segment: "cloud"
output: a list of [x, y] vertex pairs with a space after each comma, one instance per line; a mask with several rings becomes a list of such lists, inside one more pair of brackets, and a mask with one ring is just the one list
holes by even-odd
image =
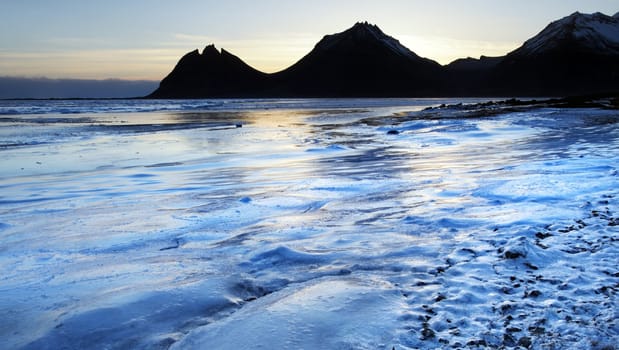
[[43, 76], [54, 78], [103, 79], [112, 78], [119, 78], [131, 80], [159, 80], [168, 74], [185, 51], [184, 49], [164, 48], [156, 49], [91, 49], [60, 51], [16, 51], [0, 50], [0, 72], [8, 73], [12, 76], [21, 76], [30, 77]]
[[113, 79], [99, 80], [71, 79], [28, 78], [20, 77], [6, 77], [0, 77], [0, 98], [4, 99], [15, 98], [112, 98], [135, 97], [145, 96], [155, 90], [158, 85], [157, 81], [138, 80], [140, 81]]

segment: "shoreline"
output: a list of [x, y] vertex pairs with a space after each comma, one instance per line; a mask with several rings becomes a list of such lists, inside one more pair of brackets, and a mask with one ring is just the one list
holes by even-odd
[[[260, 96], [238, 96], [203, 98], [163, 98], [159, 99], [146, 96], [120, 97], [83, 97], [49, 98], [0, 98], [0, 101], [61, 101], [108, 100], [112, 101], [119, 100], [218, 100], [251, 99], [260, 100], [283, 99], [392, 99], [461, 99], [497, 98], [497, 101], [492, 101], [489, 103], [479, 103], [474, 105], [488, 106], [493, 105], [520, 106], [531, 106], [548, 105], [552, 107], [580, 108], [583, 107], [603, 107], [607, 106], [596, 102], [600, 100], [606, 100], [613, 109], [619, 109], [619, 92], [607, 92], [609, 93], [574, 95], [566, 96], [500, 96], [488, 95], [480, 96], [476, 95], [454, 96], [447, 95], [445, 96], [329, 96], [325, 97], [307, 96], [272, 96], [268, 97]], [[440, 107], [453, 107], [453, 105], [446, 105]]]

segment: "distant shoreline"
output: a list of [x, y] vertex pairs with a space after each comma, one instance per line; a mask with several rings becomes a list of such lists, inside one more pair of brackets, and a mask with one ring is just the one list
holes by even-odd
[[484, 103], [478, 103], [470, 105], [444, 105], [437, 107], [430, 107], [426, 110], [434, 110], [444, 108], [450, 108], [475, 109], [481, 107], [539, 107], [574, 108], [594, 108], [619, 109], [619, 93], [610, 93], [608, 94], [602, 94], [575, 96], [571, 96], [559, 98], [549, 98], [525, 100], [521, 100], [517, 98], [512, 98], [496, 101], [492, 101]]
[[[619, 92], [600, 94], [560, 97], [544, 97], [538, 98], [529, 96], [527, 97], [502, 97], [498, 100], [481, 103], [449, 105], [443, 105], [436, 107], [431, 107], [427, 110], [436, 110], [448, 108], [474, 109], [491, 107], [496, 108], [519, 107], [546, 107], [569, 108], [594, 108], [619, 109]], [[435, 98], [439, 99], [448, 98], [487, 98], [491, 100], [492, 96], [438, 96], [434, 97], [263, 97], [253, 98], [249, 97], [209, 98], [168, 98], [156, 99], [145, 97], [81, 98], [6, 98], [0, 99], [0, 101], [79, 101], [96, 100], [107, 101], [130, 100], [218, 100], [243, 99], [268, 100], [271, 99], [286, 99], [290, 98], [311, 100], [312, 99], [392, 99], [401, 98], [405, 99], [428, 98]]]

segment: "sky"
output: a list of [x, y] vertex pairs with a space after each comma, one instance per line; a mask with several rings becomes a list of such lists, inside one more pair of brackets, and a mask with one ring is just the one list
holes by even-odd
[[174, 0], [0, 0], [0, 76], [93, 79], [160, 80], [168, 74], [183, 54], [211, 43], [238, 56], [253, 67], [266, 72], [275, 72], [290, 66], [311, 50], [324, 35], [344, 31], [358, 21], [367, 21], [378, 26], [417, 54], [445, 64], [462, 57], [496, 56], [508, 53], [539, 32], [549, 23], [577, 11], [588, 13], [599, 11], [611, 16], [619, 10], [618, 0], [457, 0], [385, 0], [381, 1], [347, 0], [282, 1], [276, 0]]

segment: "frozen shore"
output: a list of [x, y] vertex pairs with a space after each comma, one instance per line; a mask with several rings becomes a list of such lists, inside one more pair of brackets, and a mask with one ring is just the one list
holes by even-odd
[[559, 105], [508, 106], [481, 100], [315, 100], [227, 101], [146, 101], [102, 106], [103, 112], [76, 101], [78, 113], [44, 112], [49, 106], [10, 106], [37, 113], [5, 113], [0, 119], [0, 335], [5, 348], [44, 349], [119, 348], [226, 349], [255, 348], [298, 349], [423, 349], [446, 348], [614, 349], [619, 341], [617, 294], [619, 288], [618, 249], [619, 226], [619, 112], [604, 108], [565, 108]]

